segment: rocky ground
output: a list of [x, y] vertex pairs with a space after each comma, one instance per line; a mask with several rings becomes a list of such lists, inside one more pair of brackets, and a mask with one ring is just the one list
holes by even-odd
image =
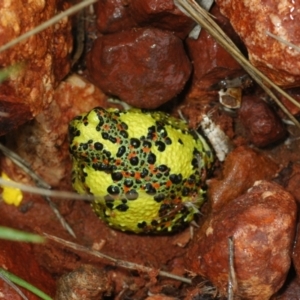
[[[100, 2], [94, 7], [95, 15], [88, 8], [84, 13], [85, 26], [82, 30], [75, 18], [64, 19], [59, 24], [0, 54], [0, 64], [3, 68], [21, 61], [24, 65], [21, 71], [0, 85], [1, 111], [9, 113], [9, 118], [0, 116], [0, 128], [3, 143], [30, 163], [33, 170], [55, 189], [71, 191], [71, 163], [68, 147], [68, 123], [72, 118], [97, 106], [107, 107], [116, 106], [106, 100], [112, 95], [135, 107], [162, 110], [178, 117], [178, 109], [188, 121], [191, 128], [197, 128], [207, 116], [228, 136], [224, 141], [230, 150], [225, 159], [220, 155], [208, 175], [206, 201], [195, 221], [197, 225], [177, 233], [161, 235], [139, 235], [117, 231], [109, 227], [95, 215], [88, 202], [71, 200], [53, 199], [61, 213], [76, 234], [76, 239], [64, 230], [46, 201], [41, 197], [26, 192], [19, 207], [0, 202], [0, 225], [42, 234], [47, 233], [102, 252], [116, 259], [151, 267], [152, 271], [128, 270], [106, 260], [73, 250], [51, 240], [39, 245], [5, 241], [0, 241], [0, 266], [25, 279], [56, 299], [184, 299], [189, 300], [223, 298], [228, 297], [228, 275], [233, 276], [234, 294], [237, 299], [296, 299], [300, 297], [299, 275], [300, 270], [297, 209], [300, 199], [299, 130], [277, 106], [246, 74], [233, 58], [203, 29], [196, 40], [187, 36], [196, 23], [176, 8], [173, 1], [130, 1], [113, 0]], [[219, 1], [210, 9], [216, 21], [253, 63], [297, 100], [299, 96], [298, 52], [264, 35], [266, 30], [282, 36], [292, 43], [299, 44], [297, 24], [299, 13], [296, 4], [270, 1], [266, 5], [254, 0], [249, 8], [248, 1]], [[0, 3], [0, 44], [4, 44], [71, 5], [63, 1], [31, 1], [28, 7], [18, 1]], [[32, 180], [6, 157], [1, 156], [1, 168], [14, 180], [32, 185]], [[79, 48], [78, 36], [83, 29], [86, 36], [85, 49], [80, 60], [72, 66], [73, 46]], [[3, 299], [22, 299], [4, 282], [0, 280], [0, 293]], [[159, 270], [193, 279], [191, 284], [158, 275]], [[237, 83], [229, 96], [227, 91], [220, 104], [219, 90], [228, 88], [233, 79]], [[281, 97], [282, 101], [294, 116], [298, 116], [299, 108]], [[28, 291], [21, 289], [29, 299], [39, 299]], [[234, 262], [230, 271], [228, 260], [232, 253]], [[229, 251], [229, 237], [233, 242], [233, 252]]]

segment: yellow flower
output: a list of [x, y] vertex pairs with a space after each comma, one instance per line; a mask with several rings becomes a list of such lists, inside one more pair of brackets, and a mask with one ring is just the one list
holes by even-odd
[[[12, 205], [19, 206], [21, 202], [23, 199], [23, 194], [20, 189], [9, 187], [3, 186], [2, 197], [4, 201], [4, 202], [10, 205]], [[10, 179], [6, 173], [2, 172], [2, 176], [1, 174], [2, 179], [7, 180], [9, 181]]]

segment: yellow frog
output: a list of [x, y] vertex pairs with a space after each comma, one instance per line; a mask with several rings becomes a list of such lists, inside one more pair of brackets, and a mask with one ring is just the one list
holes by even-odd
[[188, 128], [185, 122], [162, 112], [145, 111], [138, 109], [131, 109], [124, 111], [113, 108], [105, 109], [98, 107], [73, 119], [69, 124], [70, 146], [70, 152], [72, 156], [73, 166], [72, 181], [74, 189], [81, 194], [91, 194], [98, 197], [92, 204], [97, 215], [111, 226], [120, 230], [138, 233], [151, 233], [170, 232], [178, 229], [192, 221], [203, 201], [203, 194], [202, 187], [204, 183], [206, 171], [210, 167], [214, 157], [209, 147], [201, 136]]

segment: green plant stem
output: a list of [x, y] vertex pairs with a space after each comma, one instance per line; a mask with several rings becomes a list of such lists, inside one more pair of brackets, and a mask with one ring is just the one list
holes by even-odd
[[27, 290], [31, 291], [31, 292], [39, 297], [44, 300], [52, 300], [52, 298], [34, 286], [24, 280], [13, 274], [1, 268], [0, 269], [0, 274], [3, 275], [12, 282], [26, 289]]
[[18, 293], [23, 300], [28, 300], [28, 299], [24, 294], [19, 288], [17, 285], [16, 285], [8, 278], [3, 274], [0, 271], [0, 279], [1, 279], [5, 282], [13, 289]]
[[0, 70], [0, 83], [7, 79], [10, 75], [18, 73], [19, 71], [23, 69], [24, 65], [24, 63], [19, 63], [5, 68]]
[[38, 243], [43, 243], [45, 240], [45, 238], [36, 234], [29, 233], [21, 231], [6, 227], [2, 226], [0, 226], [0, 239], [3, 239], [15, 241], [29, 242]]

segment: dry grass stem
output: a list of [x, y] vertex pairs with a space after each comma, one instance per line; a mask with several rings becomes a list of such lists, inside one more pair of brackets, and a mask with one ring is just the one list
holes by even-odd
[[266, 31], [266, 34], [280, 42], [290, 47], [291, 47], [299, 52], [300, 52], [300, 47], [297, 46], [276, 35], [275, 35], [268, 31]]
[[236, 297], [234, 297], [234, 293], [237, 289], [237, 283], [235, 271], [234, 266], [234, 246], [233, 237], [229, 237], [228, 240], [229, 257], [228, 258], [229, 265], [228, 284], [228, 300], [232, 300]]
[[8, 49], [22, 41], [23, 41], [32, 36], [42, 31], [58, 22], [62, 19], [77, 12], [86, 7], [98, 1], [96, 0], [85, 0], [73, 6], [67, 10], [56, 15], [52, 18], [43, 23], [31, 30], [11, 41], [0, 47], [0, 53]]
[[74, 193], [55, 191], [50, 190], [51, 186], [48, 184], [39, 176], [31, 169], [30, 165], [17, 154], [6, 147], [0, 143], [0, 150], [14, 163], [18, 166], [30, 176], [40, 188], [33, 187], [22, 184], [12, 181], [8, 181], [0, 178], [0, 184], [3, 186], [8, 186], [18, 188], [23, 191], [26, 191], [31, 193], [43, 195], [43, 197], [48, 203], [56, 216], [65, 230], [67, 230], [73, 237], [77, 237], [70, 226], [63, 217], [59, 211], [56, 206], [49, 197], [51, 196], [54, 197], [54, 196], [59, 197], [58, 194], [60, 194], [68, 198], [75, 198], [73, 197], [68, 197], [72, 195], [81, 198], [83, 197]]
[[22, 158], [17, 154], [11, 150], [0, 143], [0, 151], [12, 161], [13, 163], [19, 167], [33, 179], [37, 185], [41, 187], [46, 189], [50, 189], [52, 187], [48, 184], [39, 176], [33, 171], [32, 171], [29, 163], [28, 163]]
[[0, 185], [2, 186], [6, 186], [19, 189], [25, 192], [27, 192], [33, 194], [50, 197], [71, 199], [73, 200], [92, 201], [96, 199], [97, 198], [90, 195], [81, 195], [76, 193], [65, 191], [50, 190], [48, 189], [42, 188], [38, 188], [36, 187], [23, 184], [10, 180], [9, 181], [4, 179], [0, 178]]
[[289, 112], [274, 93], [269, 87], [270, 86], [276, 91], [293, 103], [295, 105], [300, 108], [300, 103], [299, 103], [274, 83], [266, 76], [260, 71], [256, 68], [245, 58], [241, 52], [232, 41], [217, 24], [209, 14], [208, 12], [199, 6], [195, 0], [174, 0], [174, 3], [185, 13], [197, 22], [203, 28], [231, 55], [247, 72], [261, 87], [277, 104], [288, 117], [292, 120], [294, 124], [300, 128], [300, 124], [296, 118]]
[[[122, 260], [116, 259], [112, 257], [95, 250], [92, 250], [86, 247], [76, 244], [48, 234], [44, 233], [44, 236], [50, 240], [54, 241], [72, 249], [86, 253], [95, 256], [99, 258], [108, 260], [114, 263], [115, 266], [122, 267], [128, 269], [141, 271], [146, 273], [150, 273], [151, 272], [156, 271], [156, 269], [133, 263]], [[192, 284], [192, 280], [191, 279], [176, 275], [168, 272], [162, 271], [158, 271], [158, 275], [180, 281], [185, 283]]]
[[0, 271], [0, 279], [1, 279], [6, 283], [14, 290], [15, 290], [20, 297], [24, 300], [28, 300], [28, 299], [24, 294], [18, 287], [17, 285], [16, 285], [8, 278], [3, 274]]

